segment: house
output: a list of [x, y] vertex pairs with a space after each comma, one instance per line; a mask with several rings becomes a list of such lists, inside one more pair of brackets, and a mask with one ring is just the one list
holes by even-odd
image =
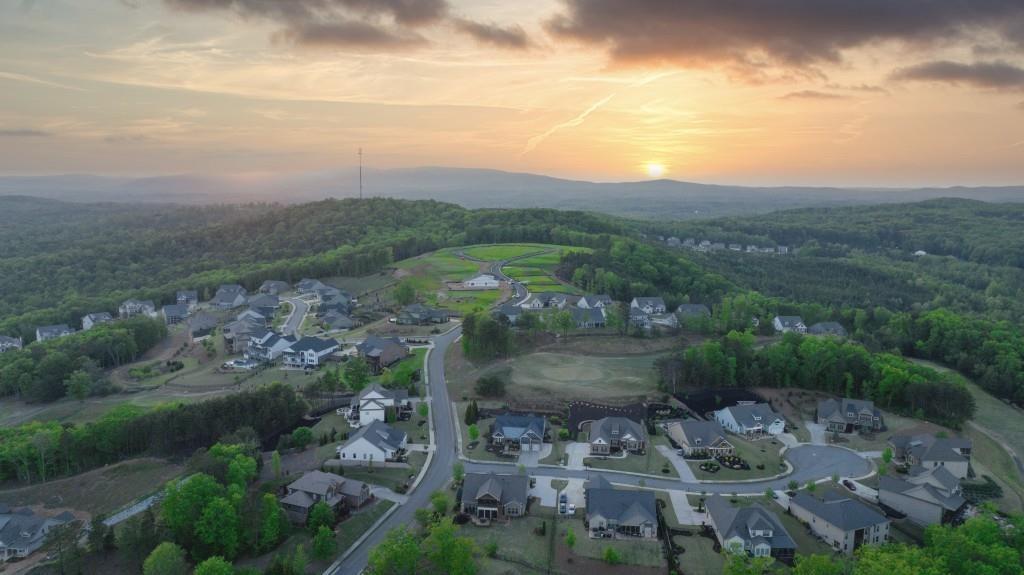
[[711, 316], [711, 311], [705, 304], [694, 304], [688, 303], [679, 305], [676, 312], [682, 319], [703, 319]]
[[266, 322], [249, 317], [233, 321], [225, 324], [222, 330], [222, 334], [225, 345], [225, 349], [230, 353], [235, 354], [243, 353], [247, 350], [249, 342], [252, 337], [261, 337], [267, 333]]
[[526, 313], [520, 307], [512, 304], [505, 303], [497, 307], [493, 313], [496, 316], [502, 316], [507, 319], [510, 325], [515, 325], [522, 313]]
[[368, 484], [347, 479], [335, 474], [315, 470], [306, 473], [300, 478], [287, 486], [287, 495], [280, 500], [281, 504], [289, 518], [296, 523], [305, 525], [311, 508], [321, 501], [334, 511], [343, 505], [358, 507], [371, 497]]
[[186, 304], [174, 304], [163, 306], [162, 311], [166, 325], [172, 325], [180, 323], [188, 318], [190, 307]]
[[590, 454], [605, 455], [620, 451], [627, 451], [637, 453], [644, 452], [646, 445], [646, 432], [643, 425], [625, 417], [610, 416], [591, 422], [589, 434]]
[[335, 311], [331, 311], [324, 315], [320, 320], [325, 329], [329, 331], [345, 331], [353, 328], [358, 325], [356, 321], [346, 314]]
[[587, 308], [571, 307], [570, 311], [575, 326], [580, 329], [602, 328], [606, 326], [606, 319], [604, 309], [600, 307], [592, 308]]
[[658, 537], [658, 524], [656, 500], [654, 492], [615, 489], [602, 475], [597, 475], [595, 479], [588, 482], [585, 491], [585, 499], [586, 515], [585, 524], [590, 538], [608, 538], [619, 539], [633, 537], [653, 539]]
[[158, 314], [153, 300], [146, 300], [128, 299], [121, 303], [118, 309], [120, 318], [124, 319], [138, 315], [143, 315], [156, 318]]
[[842, 325], [837, 322], [829, 321], [827, 322], [819, 322], [807, 328], [807, 334], [821, 336], [847, 337], [848, 333]]
[[470, 289], [479, 289], [483, 290], [498, 289], [501, 283], [494, 275], [488, 274], [482, 274], [470, 279], [462, 282], [464, 287]]
[[771, 557], [786, 562], [792, 562], [795, 554], [796, 544], [774, 513], [766, 509], [759, 503], [740, 508], [735, 507], [717, 492], [707, 500], [705, 506], [711, 525], [722, 548], [734, 553], [744, 553], [757, 557]]
[[194, 306], [198, 305], [199, 299], [197, 290], [180, 290], [176, 292], [176, 297], [175, 301], [177, 305]]
[[82, 327], [83, 331], [88, 330], [97, 325], [114, 321], [114, 319], [110, 313], [106, 312], [99, 312], [95, 313], [91, 313], [82, 317]]
[[672, 236], [672, 237], [667, 238], [666, 242], [669, 247], [678, 247], [682, 244], [681, 243], [680, 239], [677, 237]]
[[0, 335], [0, 353], [11, 350], [22, 349], [23, 345], [23, 341], [22, 338], [12, 338], [14, 337]]
[[279, 297], [276, 295], [264, 294], [260, 294], [248, 297], [247, 302], [249, 309], [254, 311], [266, 317], [272, 317], [276, 311], [281, 306]]
[[890, 438], [888, 443], [892, 447], [895, 460], [902, 462], [911, 468], [912, 473], [916, 467], [926, 470], [943, 467], [958, 479], [967, 478], [972, 447], [971, 439], [959, 438], [940, 438], [930, 434], [919, 435], [896, 435]]
[[357, 354], [366, 361], [374, 374], [378, 374], [409, 355], [409, 349], [397, 338], [390, 338], [368, 335], [362, 343], [356, 345]]
[[467, 473], [464, 478], [459, 500], [462, 513], [474, 515], [479, 519], [494, 520], [522, 516], [526, 514], [528, 502], [529, 476], [522, 474], [499, 474], [491, 473]]
[[45, 517], [37, 514], [28, 507], [13, 509], [4, 504], [0, 504], [0, 563], [8, 561], [26, 558], [41, 547], [45, 543], [47, 534], [53, 528], [75, 520], [74, 516], [67, 511], [53, 517]]
[[629, 311], [629, 323], [637, 328], [648, 329], [651, 327], [651, 315], [638, 308], [631, 307]]
[[715, 420], [727, 430], [740, 435], [759, 436], [764, 434], [777, 435], [785, 431], [785, 421], [782, 416], [774, 412], [768, 404], [762, 403], [754, 403], [752, 404], [740, 404], [722, 409], [715, 412]]
[[683, 451], [685, 457], [715, 457], [734, 454], [736, 448], [726, 439], [724, 428], [716, 421], [706, 421], [686, 420], [679, 422], [673, 422], [666, 427], [667, 434]]
[[287, 282], [276, 280], [265, 280], [258, 289], [259, 293], [279, 296], [280, 295], [290, 290], [291, 286]]
[[828, 431], [847, 433], [855, 431], [879, 431], [884, 429], [884, 422], [880, 411], [875, 408], [872, 401], [846, 398], [839, 399], [828, 399], [820, 401], [817, 406], [817, 423], [825, 426]]
[[602, 308], [609, 307], [614, 303], [610, 296], [604, 294], [599, 295], [584, 295], [576, 303], [577, 307], [585, 309]]
[[324, 283], [319, 280], [306, 278], [299, 281], [296, 285], [296, 291], [300, 294], [307, 294], [314, 295], [318, 302], [340, 297], [349, 301], [352, 299], [350, 295], [338, 288]]
[[492, 425], [490, 437], [492, 444], [502, 447], [505, 452], [529, 451], [541, 451], [547, 429], [546, 418], [533, 415], [522, 415], [504, 414], [498, 416]]
[[210, 303], [211, 306], [218, 309], [227, 310], [234, 309], [243, 305], [246, 303], [247, 290], [238, 284], [224, 284], [219, 287]]
[[55, 339], [76, 333], [74, 332], [76, 331], [65, 324], [55, 324], [57, 325], [41, 326], [36, 329], [36, 340], [41, 342]]
[[284, 350], [284, 365], [291, 367], [311, 368], [320, 366], [328, 356], [338, 350], [339, 344], [336, 340], [327, 338], [304, 337]]
[[793, 332], [802, 334], [806, 333], [807, 329], [800, 316], [775, 316], [773, 320], [773, 326], [776, 333], [788, 333]]
[[396, 323], [402, 325], [422, 325], [447, 323], [450, 319], [450, 313], [446, 310], [429, 307], [418, 303], [414, 303], [403, 307], [396, 317]]
[[372, 421], [368, 425], [364, 425], [354, 432], [344, 444], [338, 446], [337, 451], [339, 459], [347, 461], [372, 462], [383, 462], [396, 461], [405, 451], [407, 444], [407, 434], [381, 421]]
[[217, 318], [210, 314], [203, 312], [198, 313], [189, 320], [189, 330], [190, 338], [193, 343], [198, 342], [210, 337], [218, 324]]
[[575, 305], [578, 301], [579, 297], [568, 294], [553, 292], [542, 292], [538, 293], [532, 293], [528, 299], [520, 305], [524, 309], [534, 309], [555, 308], [562, 309], [569, 305]]
[[236, 321], [243, 322], [247, 322], [266, 327], [268, 324], [268, 316], [253, 309], [249, 309], [242, 312], [236, 316]]
[[249, 337], [247, 348], [245, 352], [245, 358], [264, 363], [272, 363], [282, 356], [286, 350], [296, 343], [295, 338], [283, 336], [268, 330], [257, 335]]
[[679, 328], [679, 321], [676, 315], [671, 313], [661, 313], [659, 314], [653, 314], [649, 315], [649, 321], [651, 326], [657, 326], [669, 328]]
[[966, 507], [966, 501], [962, 495], [958, 478], [942, 467], [922, 470], [903, 479], [888, 475], [881, 476], [878, 491], [878, 500], [880, 504], [906, 515], [913, 522], [922, 525], [946, 524], [956, 519]]
[[302, 278], [295, 286], [296, 291], [301, 294], [313, 293], [328, 286], [319, 280], [307, 278]]
[[809, 526], [812, 532], [838, 552], [850, 555], [863, 544], [882, 545], [888, 541], [890, 522], [885, 516], [866, 504], [829, 491], [820, 499], [804, 491], [800, 491], [789, 500], [789, 509], [792, 515]]
[[632, 300], [630, 305], [631, 309], [638, 309], [647, 314], [661, 314], [666, 313], [667, 309], [664, 300], [660, 297], [637, 297]]
[[317, 307], [317, 316], [322, 317], [333, 312], [345, 315], [351, 315], [354, 307], [350, 298], [344, 294], [339, 294], [321, 300]]
[[407, 390], [393, 389], [386, 389], [376, 383], [365, 388], [354, 398], [353, 407], [348, 418], [359, 421], [362, 426], [374, 421], [385, 421], [388, 408], [393, 410], [406, 408], [408, 395]]

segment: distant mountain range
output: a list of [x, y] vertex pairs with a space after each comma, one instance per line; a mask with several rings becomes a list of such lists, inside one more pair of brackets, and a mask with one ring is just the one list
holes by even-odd
[[[416, 199], [434, 199], [473, 208], [532, 207], [587, 210], [634, 217], [688, 219], [771, 212], [779, 209], [910, 202], [943, 197], [956, 197], [992, 202], [1024, 202], [1024, 186], [872, 189], [815, 187], [752, 187], [704, 184], [671, 180], [607, 183], [570, 180], [525, 173], [514, 173], [495, 170], [429, 167], [385, 170], [364, 170], [364, 195]], [[354, 169], [255, 178], [189, 175], [138, 178], [73, 175], [26, 177], [0, 177], [0, 195], [25, 195], [83, 202], [147, 202], [195, 204], [253, 202], [301, 203], [332, 197], [353, 197], [358, 195], [358, 176]]]

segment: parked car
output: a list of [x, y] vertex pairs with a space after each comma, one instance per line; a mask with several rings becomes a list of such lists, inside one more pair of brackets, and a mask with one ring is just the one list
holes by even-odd
[[568, 506], [568, 514], [574, 514], [576, 510], [576, 505], [573, 503], [569, 503]]
[[847, 479], [848, 480], [843, 480], [842, 482], [845, 487], [851, 491], [856, 491], [856, 486], [852, 481]]
[[564, 515], [567, 511], [567, 496], [564, 492], [560, 494], [559, 501], [559, 513]]

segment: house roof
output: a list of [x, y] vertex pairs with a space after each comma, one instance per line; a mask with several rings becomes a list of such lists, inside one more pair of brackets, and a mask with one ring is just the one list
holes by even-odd
[[836, 496], [820, 499], [809, 494], [805, 491], [800, 491], [790, 500], [791, 504], [801, 507], [817, 517], [845, 531], [849, 531], [864, 528], [888, 521], [885, 516], [865, 504], [846, 497]]
[[322, 321], [327, 324], [333, 329], [348, 329], [354, 327], [356, 324], [354, 320], [346, 314], [336, 311], [332, 311], [323, 316]]
[[814, 335], [831, 335], [843, 337], [847, 336], [847, 331], [842, 325], [837, 322], [831, 321], [826, 322], [820, 322], [808, 327], [808, 333]]
[[176, 293], [176, 298], [198, 299], [198, 290], [178, 290]]
[[462, 502], [474, 502], [481, 497], [489, 495], [498, 500], [501, 507], [510, 503], [519, 503], [526, 505], [528, 498], [529, 476], [522, 474], [498, 474], [491, 472], [489, 473], [466, 473], [464, 477], [461, 498]]
[[706, 317], [712, 315], [710, 310], [705, 304], [698, 304], [688, 303], [679, 305], [676, 311], [681, 315], [688, 317]]
[[738, 405], [724, 408], [725, 411], [729, 411], [738, 424], [742, 425], [749, 428], [757, 427], [759, 425], [767, 427], [777, 419], [783, 420], [782, 416], [773, 411], [769, 405], [764, 403]]
[[776, 316], [775, 319], [779, 321], [780, 325], [784, 328], [794, 328], [798, 326], [798, 324], [803, 324], [803, 319], [799, 316]]
[[632, 437], [638, 440], [645, 440], [645, 432], [642, 426], [638, 423], [625, 417], [611, 416], [594, 421], [591, 425], [589, 437], [592, 443], [599, 440], [609, 444], [613, 440], [618, 440], [628, 437]]
[[605, 322], [605, 317], [602, 308], [587, 308], [571, 307], [570, 312], [574, 321], [577, 323], [582, 323], [599, 324]]
[[724, 430], [720, 424], [716, 421], [706, 421], [686, 420], [677, 423], [682, 433], [682, 437], [689, 446], [714, 447], [723, 442], [727, 442]]
[[212, 315], [204, 312], [200, 312], [191, 318], [189, 322], [189, 326], [192, 332], [196, 332], [204, 330], [208, 330], [214, 328], [218, 322], [216, 318]]
[[290, 285], [286, 282], [278, 280], [265, 280], [261, 285], [259, 289], [261, 291], [274, 291], [279, 292], [286, 291], [290, 289]]
[[967, 501], [958, 494], [947, 491], [928, 483], [916, 484], [886, 475], [880, 478], [879, 492], [891, 492], [938, 505], [949, 511], [956, 511]]
[[250, 307], [278, 307], [280, 304], [280, 299], [277, 295], [269, 294], [258, 294], [260, 295], [255, 295], [248, 298], [247, 302]]
[[[796, 549], [796, 544], [774, 513], [757, 504], [741, 508], [736, 508], [719, 494], [714, 494], [705, 503], [706, 508], [720, 534], [722, 541], [736, 537], [754, 544], [763, 542], [776, 549]], [[772, 537], [751, 537], [751, 530], [763, 530], [769, 527], [772, 533]]]
[[350, 437], [346, 444], [349, 445], [361, 438], [364, 438], [372, 444], [382, 450], [397, 450], [401, 448], [402, 444], [407, 438], [406, 432], [396, 429], [385, 423], [375, 419], [371, 424], [361, 427], [354, 433]]
[[835, 399], [832, 398], [824, 400], [818, 402], [817, 413], [819, 417], [828, 418], [835, 416], [851, 423], [856, 421], [860, 413], [865, 412], [870, 413], [874, 417], [880, 417], [880, 411], [874, 407], [873, 401], [867, 400], [862, 400], [847, 398]]
[[212, 301], [215, 304], [221, 303], [228, 304], [233, 304], [239, 296], [245, 296], [247, 292], [243, 287], [237, 284], [224, 284], [219, 287]]
[[49, 525], [62, 524], [75, 519], [68, 511], [54, 517], [44, 517], [36, 514], [29, 508], [12, 509], [5, 506], [0, 510], [0, 546], [9, 547], [15, 549], [25, 549], [39, 541], [45, 536], [43, 529]]
[[113, 318], [111, 314], [107, 312], [98, 312], [87, 314], [83, 319], [87, 318], [94, 323], [113, 321]]
[[464, 283], [475, 282], [498, 282], [498, 279], [492, 274], [481, 274], [477, 276], [465, 281]]
[[356, 348], [359, 353], [368, 357], [379, 357], [383, 355], [399, 353], [406, 351], [405, 346], [396, 338], [388, 338], [372, 335], [368, 335], [362, 343], [356, 345]]
[[585, 491], [585, 504], [588, 518], [597, 514], [606, 519], [615, 520], [621, 525], [637, 525], [646, 523], [657, 524], [656, 499], [654, 493], [647, 491], [634, 491], [614, 489], [603, 476], [598, 475], [596, 480], [589, 482]]
[[41, 326], [37, 328], [38, 333], [44, 337], [51, 336], [58, 336], [73, 333], [74, 331], [72, 328], [65, 324], [54, 324], [56, 325]]
[[939, 466], [926, 469], [920, 466], [914, 466], [909, 470], [910, 476], [910, 482], [916, 484], [931, 483], [947, 491], [952, 492], [959, 486], [959, 479], [955, 476], [944, 466]]
[[155, 303], [151, 300], [142, 300], [131, 298], [122, 302], [121, 306], [132, 306], [155, 309]]
[[189, 306], [185, 304], [171, 304], [163, 306], [163, 312], [166, 317], [184, 317], [188, 315], [189, 311]]
[[293, 353], [299, 353], [303, 351], [311, 351], [317, 353], [321, 353], [336, 347], [339, 345], [335, 339], [311, 337], [306, 336], [291, 346], [286, 351]]
[[510, 318], [517, 317], [523, 313], [521, 308], [513, 304], [505, 303], [496, 308], [496, 312], [504, 315]]
[[588, 294], [581, 297], [580, 301], [591, 307], [593, 307], [599, 304], [604, 305], [608, 305], [613, 303], [613, 301], [609, 295], [603, 294]]
[[21, 339], [3, 335], [0, 335], [0, 345], [5, 345], [3, 344], [10, 345], [19, 347], [23, 344]]
[[654, 297], [635, 297], [633, 301], [640, 307], [643, 307], [647, 305], [665, 308], [665, 303], [662, 297], [658, 296]]
[[968, 461], [965, 457], [956, 451], [960, 449], [970, 449], [972, 445], [971, 439], [961, 438], [938, 438], [931, 434], [922, 434], [918, 435], [896, 435], [890, 438], [890, 443], [898, 449], [902, 449], [907, 454], [921, 461], [936, 461], [957, 462]]
[[494, 433], [499, 433], [506, 439], [516, 440], [526, 434], [531, 432], [542, 438], [543, 438], [546, 427], [546, 422], [544, 418], [536, 415], [525, 415], [503, 414], [496, 417], [493, 430]]
[[336, 489], [339, 484], [346, 480], [342, 477], [332, 473], [328, 473], [317, 470], [313, 470], [306, 473], [300, 478], [288, 485], [288, 489], [316, 494], [322, 496], [326, 495], [331, 489]]
[[360, 401], [372, 393], [375, 393], [386, 399], [401, 400], [405, 400], [408, 396], [407, 390], [399, 389], [390, 389], [382, 387], [379, 383], [375, 383], [361, 390], [357, 395], [356, 399]]

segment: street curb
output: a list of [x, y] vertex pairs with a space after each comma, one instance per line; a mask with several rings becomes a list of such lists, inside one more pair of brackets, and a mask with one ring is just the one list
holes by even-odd
[[336, 572], [342, 563], [371, 535], [375, 532], [377, 528], [393, 514], [399, 508], [401, 504], [392, 502], [392, 506], [354, 542], [349, 547], [337, 560], [324, 570], [324, 575]]

